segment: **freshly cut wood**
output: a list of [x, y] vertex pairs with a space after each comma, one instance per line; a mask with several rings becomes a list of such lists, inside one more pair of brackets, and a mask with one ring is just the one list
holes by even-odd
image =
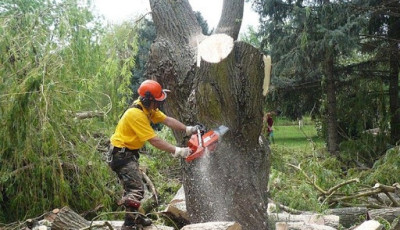
[[[228, 56], [231, 52], [234, 46], [234, 42], [233, 38], [225, 34], [214, 34], [203, 40], [198, 46], [198, 55], [205, 61], [211, 63], [216, 63], [220, 62]], [[196, 64], [199, 65], [199, 62]]]
[[329, 226], [316, 224], [312, 224], [301, 222], [277, 222], [275, 226], [276, 228], [276, 230], [335, 230], [337, 229]]
[[242, 228], [240, 224], [236, 222], [208, 222], [206, 223], [201, 223], [188, 225], [184, 226], [181, 230], [242, 230]]
[[310, 215], [306, 214], [300, 215], [296, 215], [280, 213], [278, 214], [273, 214], [269, 215], [269, 219], [272, 221], [277, 222], [302, 222], [306, 224], [313, 224], [331, 226], [329, 227], [338, 228], [339, 226], [339, 216], [333, 215], [322, 215], [314, 214]]
[[264, 69], [264, 74], [263, 91], [263, 95], [266, 96], [268, 92], [270, 83], [271, 69], [271, 58], [268, 54], [268, 56], [263, 55]]
[[400, 208], [385, 208], [383, 209], [377, 209], [369, 210], [368, 213], [370, 219], [376, 220], [379, 218], [381, 218], [387, 220], [388, 222], [392, 222], [393, 221], [398, 217], [400, 216]]
[[68, 207], [64, 207], [56, 213], [56, 216], [52, 224], [52, 230], [56, 230], [75, 229], [81, 229], [89, 226], [90, 222], [85, 219]]
[[366, 221], [361, 224], [362, 225], [357, 226], [354, 230], [378, 230], [383, 229], [383, 227], [378, 221], [374, 220], [368, 220], [370, 221]]
[[368, 209], [364, 207], [351, 207], [347, 208], [343, 208], [331, 209], [326, 212], [326, 214], [329, 214], [339, 216], [339, 224], [343, 226], [348, 228], [354, 225], [354, 223], [358, 221], [359, 220], [363, 220], [367, 219]]
[[185, 223], [189, 223], [189, 216], [187, 212], [186, 206], [185, 195], [183, 185], [178, 191], [167, 207], [163, 212], [167, 214], [174, 219], [178, 220]]

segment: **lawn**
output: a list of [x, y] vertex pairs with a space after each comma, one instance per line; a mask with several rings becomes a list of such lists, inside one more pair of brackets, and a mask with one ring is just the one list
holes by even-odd
[[305, 118], [303, 127], [299, 128], [298, 123], [289, 121], [284, 118], [276, 118], [274, 124], [274, 141], [273, 145], [286, 146], [284, 147], [295, 148], [301, 150], [311, 150], [314, 144], [314, 148], [320, 148], [324, 146], [323, 140], [319, 137], [318, 137], [315, 125], [309, 118]]

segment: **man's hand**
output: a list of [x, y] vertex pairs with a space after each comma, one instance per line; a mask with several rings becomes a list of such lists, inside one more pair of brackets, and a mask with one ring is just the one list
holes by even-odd
[[179, 147], [176, 147], [175, 151], [176, 152], [172, 154], [173, 157], [177, 157], [179, 156], [183, 158], [185, 158], [189, 156], [191, 152], [189, 148], [187, 147], [183, 148]]
[[195, 126], [186, 126], [186, 135], [189, 136], [193, 134], [197, 133], [197, 131], [199, 128], [199, 126], [197, 125]]

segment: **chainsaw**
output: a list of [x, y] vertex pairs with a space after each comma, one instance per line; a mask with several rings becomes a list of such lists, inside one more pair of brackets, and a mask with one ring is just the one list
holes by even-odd
[[191, 152], [191, 153], [186, 159], [187, 162], [189, 162], [200, 157], [204, 155], [206, 151], [207, 150], [211, 152], [215, 150], [216, 146], [216, 145], [220, 139], [229, 129], [228, 127], [222, 125], [220, 126], [216, 129], [206, 132], [206, 129], [204, 125], [198, 125], [197, 133], [193, 134], [190, 139], [188, 143], [188, 147], [190, 148]]

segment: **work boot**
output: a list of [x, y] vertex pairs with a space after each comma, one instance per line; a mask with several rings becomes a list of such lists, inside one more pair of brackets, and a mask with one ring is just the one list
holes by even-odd
[[[134, 225], [138, 227], [142, 227], [150, 226], [152, 223], [151, 219], [148, 218], [140, 213], [136, 207], [126, 207], [126, 211], [128, 212], [125, 216], [125, 220], [124, 224], [129, 225], [127, 226]], [[137, 228], [139, 229], [141, 228]]]
[[149, 217], [148, 219], [147, 217], [140, 214], [136, 214], [135, 220], [134, 221], [136, 225], [140, 225], [144, 227], [152, 225], [152, 221]]

